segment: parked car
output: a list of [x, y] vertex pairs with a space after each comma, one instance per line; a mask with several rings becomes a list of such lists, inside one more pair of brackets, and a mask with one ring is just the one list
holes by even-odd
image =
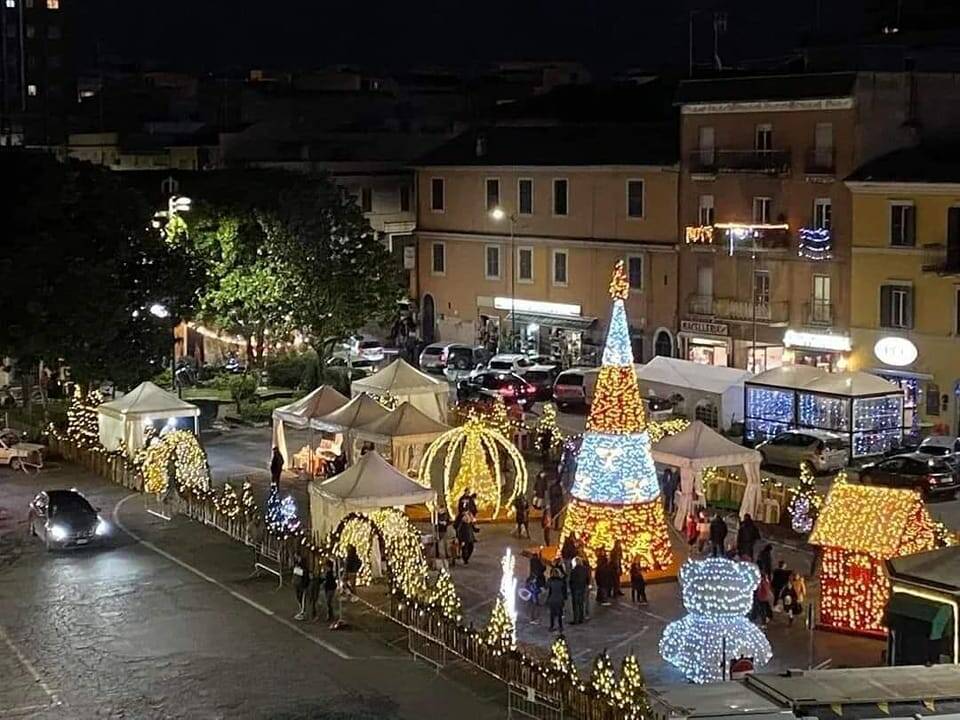
[[350, 338], [344, 343], [344, 348], [353, 360], [360, 360], [375, 363], [383, 361], [385, 357], [384, 349], [380, 340], [366, 336], [358, 335]]
[[457, 398], [461, 403], [484, 398], [492, 398], [499, 395], [507, 405], [519, 404], [524, 410], [534, 402], [536, 394], [536, 387], [514, 373], [493, 371], [485, 371], [470, 376], [459, 381], [457, 385]]
[[351, 359], [346, 352], [337, 352], [332, 357], [327, 360], [327, 367], [337, 372], [345, 375], [350, 382], [367, 377], [376, 371], [376, 364], [372, 361], [360, 359]]
[[38, 467], [42, 466], [42, 453], [45, 448], [39, 444], [22, 442], [16, 431], [7, 428], [0, 431], [0, 465], [6, 465], [15, 470], [19, 470], [25, 465]]
[[419, 360], [420, 368], [426, 372], [442, 374], [449, 368], [464, 371], [475, 367], [474, 350], [471, 346], [462, 343], [444, 342], [438, 342], [426, 346], [421, 353]]
[[860, 481], [868, 484], [919, 490], [926, 498], [943, 497], [955, 498], [960, 488], [960, 473], [955, 465], [941, 458], [918, 452], [914, 452], [883, 459], [875, 463], [865, 465], [860, 471]]
[[526, 355], [510, 353], [512, 354], [499, 354], [492, 357], [487, 365], [487, 369], [496, 371], [511, 372], [521, 375], [534, 364]]
[[29, 505], [28, 524], [30, 534], [43, 540], [48, 550], [85, 546], [97, 543], [106, 538], [110, 532], [110, 525], [99, 516], [98, 512], [78, 490], [48, 490], [40, 492]]
[[915, 452], [934, 457], [939, 457], [960, 455], [960, 439], [949, 436], [931, 436], [923, 439], [915, 451]]
[[763, 455], [763, 464], [795, 468], [799, 468], [802, 462], [807, 462], [818, 472], [843, 469], [847, 464], [849, 459], [848, 447], [843, 437], [822, 430], [785, 430], [774, 437], [759, 444], [756, 449]]
[[647, 420], [660, 421], [670, 419], [673, 415], [675, 403], [672, 399], [653, 396], [643, 398]]
[[528, 368], [522, 376], [525, 380], [536, 388], [535, 399], [539, 401], [550, 400], [553, 396], [553, 385], [560, 372], [559, 366], [552, 364], [537, 364]]
[[592, 402], [594, 390], [599, 372], [598, 368], [589, 368], [580, 367], [568, 369], [560, 373], [554, 383], [553, 390], [554, 399], [560, 409], [565, 409], [569, 407], [588, 407]]

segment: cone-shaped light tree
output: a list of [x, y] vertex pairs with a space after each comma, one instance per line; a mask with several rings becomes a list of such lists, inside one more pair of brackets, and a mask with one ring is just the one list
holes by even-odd
[[610, 550], [617, 539], [622, 542], [626, 562], [639, 556], [643, 570], [663, 570], [672, 565], [673, 559], [642, 401], [634, 368], [624, 301], [628, 296], [629, 288], [622, 262], [617, 262], [610, 286], [613, 309], [592, 406], [579, 452], [571, 502], [567, 510], [561, 541], [570, 534], [583, 539], [592, 558], [599, 547]]

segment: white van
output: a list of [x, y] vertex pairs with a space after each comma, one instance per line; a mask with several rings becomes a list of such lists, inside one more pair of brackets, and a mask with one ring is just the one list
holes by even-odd
[[599, 372], [599, 368], [578, 367], [569, 369], [561, 372], [554, 383], [553, 390], [553, 398], [559, 409], [564, 409], [568, 407], [588, 407], [592, 402], [595, 387]]

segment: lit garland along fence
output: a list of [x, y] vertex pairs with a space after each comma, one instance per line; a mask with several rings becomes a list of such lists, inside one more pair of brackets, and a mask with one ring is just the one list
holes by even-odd
[[[295, 554], [301, 554], [314, 568], [333, 555], [344, 557], [347, 542], [360, 525], [369, 527], [371, 541], [379, 541], [384, 548], [383, 558], [390, 602], [387, 618], [429, 642], [440, 644], [445, 650], [513, 687], [528, 688], [563, 707], [566, 716], [583, 720], [617, 720], [648, 717], [645, 693], [641, 690], [631, 696], [623, 694], [616, 684], [607, 691], [598, 690], [589, 679], [582, 679], [577, 671], [558, 667], [550, 658], [534, 658], [521, 648], [503, 651], [484, 640], [484, 630], [447, 616], [426, 582], [426, 562], [416, 529], [403, 514], [393, 510], [379, 511], [373, 517], [351, 513], [320, 545], [310, 542], [305, 530], [282, 538], [264, 531], [259, 539], [250, 538], [251, 519], [261, 516], [261, 509], [251, 504], [247, 493], [238, 496], [210, 489], [186, 487], [171, 501], [176, 512], [216, 529], [244, 544], [253, 545], [277, 558], [282, 569], [290, 569]], [[79, 465], [111, 482], [143, 493], [143, 480], [139, 467], [120, 453], [110, 453], [100, 448], [81, 447], [59, 433], [49, 432], [48, 441], [51, 452]]]

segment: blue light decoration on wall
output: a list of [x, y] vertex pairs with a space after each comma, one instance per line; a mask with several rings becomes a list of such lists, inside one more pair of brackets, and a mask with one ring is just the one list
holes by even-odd
[[724, 671], [734, 659], [751, 658], [755, 668], [766, 664], [772, 657], [771, 646], [762, 631], [746, 618], [752, 604], [754, 591], [760, 581], [759, 569], [753, 563], [717, 558], [688, 560], [680, 570], [680, 581], [683, 604], [689, 614], [665, 627], [659, 646], [661, 656], [679, 669], [691, 682], [704, 683], [723, 680]]
[[798, 255], [806, 259], [817, 261], [832, 259], [832, 234], [829, 228], [798, 228]]
[[853, 439], [853, 456], [858, 457], [883, 453], [899, 445], [902, 439], [903, 407], [902, 394], [869, 398], [859, 398], [854, 400], [853, 411], [854, 428]]
[[799, 400], [799, 408], [798, 417], [800, 425], [834, 431], [849, 431], [849, 399], [802, 392], [798, 394]]
[[746, 422], [745, 429], [747, 440], [762, 440], [776, 435], [786, 429], [794, 422], [794, 392], [790, 390], [785, 390], [774, 388], [752, 386], [748, 385], [746, 389]]

